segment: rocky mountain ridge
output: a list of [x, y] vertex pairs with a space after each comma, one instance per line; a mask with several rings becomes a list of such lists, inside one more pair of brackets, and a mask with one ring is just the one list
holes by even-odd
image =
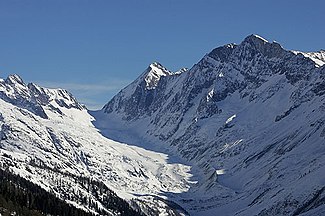
[[61, 107], [72, 108], [81, 109], [79, 110], [85, 109], [69, 92], [63, 89], [50, 89], [41, 87], [33, 83], [25, 84], [23, 80], [16, 74], [8, 76], [6, 80], [0, 80], [0, 98], [19, 107], [26, 109], [39, 116], [43, 118], [48, 118], [42, 106], [48, 106], [54, 108], [53, 104], [51, 103], [55, 103]]

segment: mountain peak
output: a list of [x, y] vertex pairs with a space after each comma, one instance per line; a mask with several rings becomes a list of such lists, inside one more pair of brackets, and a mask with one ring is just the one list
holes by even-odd
[[256, 34], [252, 34], [248, 36], [247, 36], [244, 40], [243, 42], [247, 41], [246, 42], [261, 43], [261, 42], [264, 43], [269, 43], [269, 41], [262, 37]]
[[154, 89], [158, 84], [159, 81], [162, 76], [165, 76], [172, 75], [172, 72], [171, 72], [160, 63], [158, 62], [153, 62], [153, 63], [149, 65], [149, 67], [145, 71], [141, 77], [141, 79], [144, 79], [146, 83], [146, 89], [151, 90], [149, 89]]
[[11, 74], [13, 75], [9, 75], [6, 80], [6, 83], [10, 84], [14, 84], [16, 83], [21, 85], [25, 85], [22, 79], [19, 75], [15, 74]]
[[163, 68], [167, 70], [161, 63], [154, 61], [156, 62], [151, 63], [149, 66], [149, 67], [154, 68], [158, 68], [162, 69]]
[[33, 113], [43, 118], [48, 118], [48, 117], [43, 108], [43, 106], [54, 108], [53, 104], [56, 103], [56, 106], [61, 108], [63, 107], [68, 109], [73, 108], [81, 110], [85, 108], [67, 91], [62, 89], [50, 89], [41, 87], [38, 85], [33, 83], [25, 84], [22, 78], [16, 74], [10, 75], [4, 80], [0, 78], [0, 99], [19, 107], [28, 110]]
[[264, 48], [265, 46], [269, 46], [271, 43], [267, 41], [267, 40], [260, 36], [255, 34], [253, 34], [248, 36], [242, 41], [241, 45], [243, 45], [245, 46], [249, 44], [251, 47], [255, 47], [254, 48], [259, 50]]
[[270, 42], [262, 37], [258, 35], [254, 34], [248, 36], [241, 42], [240, 47], [244, 47], [244, 49], [248, 48], [249, 49], [257, 51], [261, 53], [265, 56], [272, 58], [273, 57], [280, 57], [286, 54], [287, 51], [278, 43], [274, 41], [272, 42]]
[[255, 34], [251, 35], [256, 38], [265, 42], [267, 42], [269, 41], [259, 35]]

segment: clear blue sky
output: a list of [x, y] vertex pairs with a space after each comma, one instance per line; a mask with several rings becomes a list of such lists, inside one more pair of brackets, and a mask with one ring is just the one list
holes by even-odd
[[134, 79], [153, 61], [158, 61], [171, 70], [177, 70], [182, 67], [190, 67], [194, 64], [206, 53], [218, 46], [232, 42], [239, 43], [248, 35], [253, 33], [258, 34], [271, 41], [275, 40], [282, 44], [285, 48], [304, 51], [320, 50], [325, 48], [325, 0], [319, 0], [221, 0], [79, 0], [0, 0], [0, 77], [4, 78], [9, 74], [15, 73], [21, 75], [26, 82], [35, 82], [50, 87], [63, 87], [74, 93], [78, 99], [90, 108], [98, 108], [102, 106], [121, 88]]

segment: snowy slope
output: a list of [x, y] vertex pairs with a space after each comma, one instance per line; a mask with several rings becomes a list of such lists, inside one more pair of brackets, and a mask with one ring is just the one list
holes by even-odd
[[178, 203], [194, 215], [278, 215], [318, 215], [311, 212], [323, 212], [325, 193], [325, 145], [325, 101], [325, 71], [323, 53], [307, 53], [288, 51], [276, 42], [271, 43], [257, 35], [249, 35], [240, 45], [230, 44], [214, 49], [189, 70], [179, 74], [166, 74], [155, 82], [155, 88], [146, 88], [143, 75], [120, 92], [95, 115], [99, 116], [96, 126], [107, 132], [106, 136], [117, 140], [142, 146], [146, 143], [145, 147], [170, 154], [178, 154], [191, 163], [199, 166], [205, 175], [198, 178], [198, 183], [188, 191], [181, 194]]
[[[81, 208], [91, 211], [97, 210], [82, 203], [84, 199], [88, 200], [106, 211], [108, 215], [118, 213], [111, 209], [105, 203], [104, 199], [108, 192], [101, 188], [96, 189], [96, 184], [104, 183], [110, 189], [117, 193], [117, 195], [127, 200], [134, 206], [140, 207], [146, 212], [154, 212], [151, 214], [171, 214], [176, 210], [170, 207], [164, 200], [167, 192], [180, 193], [187, 191], [192, 183], [190, 179], [190, 166], [175, 161], [170, 161], [168, 155], [113, 141], [104, 137], [101, 133], [93, 124], [94, 118], [65, 90], [46, 89], [33, 84], [26, 85], [19, 76], [13, 75], [0, 82], [1, 87], [0, 104], [0, 162], [2, 168], [6, 168], [28, 179], [61, 198]], [[96, 195], [89, 189], [88, 182], [96, 182], [91, 187], [95, 188]]]

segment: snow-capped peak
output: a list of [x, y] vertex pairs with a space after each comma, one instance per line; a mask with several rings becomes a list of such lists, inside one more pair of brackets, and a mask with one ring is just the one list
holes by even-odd
[[145, 71], [141, 77], [143, 77], [146, 83], [146, 89], [153, 89], [157, 86], [159, 81], [162, 76], [166, 76], [171, 75], [173, 74], [161, 64], [157, 62], [153, 62], [155, 63], [150, 64], [146, 71]]
[[26, 87], [27, 88], [25, 84], [21, 78], [21, 77], [15, 74], [14, 75], [10, 75], [4, 80], [5, 84], [5, 85], [10, 86], [10, 87], [15, 89], [19, 92], [22, 93], [20, 92], [26, 91]]
[[35, 114], [43, 118], [47, 118], [47, 114], [45, 112], [43, 108], [49, 106], [59, 108], [59, 107], [70, 108], [75, 108], [80, 110], [84, 109], [82, 105], [78, 103], [76, 99], [68, 92], [66, 90], [58, 89], [49, 89], [41, 87], [33, 83], [25, 84], [23, 80], [17, 75], [10, 75], [4, 80], [0, 80], [0, 99], [10, 103], [23, 109], [26, 109]]
[[22, 85], [24, 85], [24, 83], [20, 76], [16, 74], [12, 74], [14, 75], [9, 75], [6, 80], [6, 82], [12, 84], [17, 84], [15, 83]]
[[267, 40], [262, 37], [255, 34], [253, 34], [248, 36], [243, 40], [242, 44], [244, 44], [248, 43], [257, 47], [259, 47], [270, 43]]
[[269, 41], [260, 36], [256, 34], [252, 34], [248, 36], [243, 40], [246, 41], [258, 41], [266, 43], [269, 43]]
[[164, 67], [161, 63], [157, 62], [154, 62], [150, 64], [149, 67], [153, 69], [160, 69], [164, 71], [168, 71], [168, 69]]
[[0, 81], [0, 86], [1, 86], [0, 90], [1, 92], [11, 96], [12, 97], [16, 97], [19, 95], [23, 96], [21, 95], [27, 96], [29, 95], [27, 86], [25, 84], [21, 78], [18, 75], [14, 74], [13, 75], [9, 75], [5, 80]]

